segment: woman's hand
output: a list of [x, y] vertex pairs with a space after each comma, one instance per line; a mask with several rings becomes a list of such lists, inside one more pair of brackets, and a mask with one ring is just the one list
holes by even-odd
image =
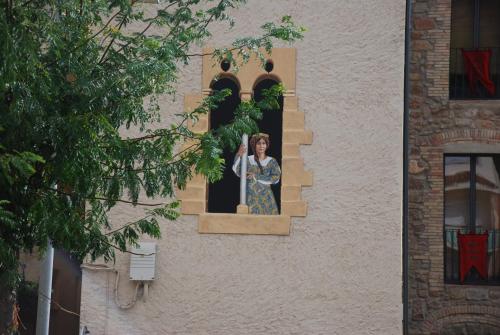
[[236, 154], [237, 156], [242, 157], [243, 155], [246, 151], [246, 146], [242, 144], [241, 144]]
[[247, 179], [255, 179], [255, 173], [251, 172], [247, 172]]

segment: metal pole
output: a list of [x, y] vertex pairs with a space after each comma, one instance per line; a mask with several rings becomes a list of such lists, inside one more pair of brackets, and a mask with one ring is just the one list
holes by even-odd
[[50, 307], [51, 303], [52, 281], [54, 250], [49, 239], [46, 253], [42, 263], [42, 265], [39, 283], [38, 294], [37, 320], [36, 325], [36, 335], [49, 335]]
[[242, 143], [246, 148], [245, 152], [241, 157], [241, 165], [240, 163], [241, 168], [240, 175], [240, 205], [246, 205], [246, 197], [247, 169], [248, 146], [248, 136], [247, 134], [243, 134], [242, 139]]
[[410, 106], [409, 102], [410, 96], [410, 83], [411, 49], [412, 13], [412, 0], [406, 0], [405, 30], [405, 52], [404, 75], [404, 90], [403, 123], [403, 192], [402, 243], [403, 264], [402, 265], [402, 280], [403, 320], [403, 335], [409, 335], [409, 171], [409, 118]]
[[474, 3], [474, 9], [473, 30], [473, 45], [474, 49], [475, 49], [479, 48], [480, 40], [480, 0], [475, 0]]

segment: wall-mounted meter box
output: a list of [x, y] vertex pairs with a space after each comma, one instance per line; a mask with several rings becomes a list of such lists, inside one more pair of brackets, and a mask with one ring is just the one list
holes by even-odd
[[132, 248], [132, 252], [130, 260], [130, 280], [137, 281], [150, 281], [154, 280], [155, 276], [156, 254], [156, 242], [139, 242], [138, 247]]

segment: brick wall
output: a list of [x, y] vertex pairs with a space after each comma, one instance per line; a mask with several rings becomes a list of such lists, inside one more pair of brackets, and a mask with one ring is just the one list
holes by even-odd
[[500, 101], [448, 101], [451, 6], [451, 0], [414, 0], [411, 42], [410, 93], [410, 157], [409, 232], [410, 280], [409, 284], [410, 314], [410, 334], [449, 334], [456, 332], [463, 334], [500, 333], [500, 286], [465, 286], [444, 284], [443, 243], [443, 154], [448, 145], [461, 145], [480, 144], [500, 149]]

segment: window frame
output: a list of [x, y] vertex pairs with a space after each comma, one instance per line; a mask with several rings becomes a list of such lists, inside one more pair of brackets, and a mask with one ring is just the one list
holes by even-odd
[[[212, 91], [210, 85], [214, 78], [224, 75], [234, 75], [241, 86], [240, 95], [242, 101], [251, 99], [254, 86], [261, 80], [267, 78], [275, 79], [283, 84], [286, 90], [283, 94], [283, 104], [281, 186], [281, 210], [280, 215], [262, 215], [246, 214], [246, 211], [237, 209], [237, 213], [207, 213], [207, 186], [205, 178], [199, 175], [194, 175], [183, 190], [178, 190], [177, 197], [181, 202], [181, 214], [186, 215], [196, 215], [198, 223], [198, 232], [205, 234], [219, 234], [290, 235], [292, 217], [305, 217], [307, 213], [307, 202], [302, 199], [302, 186], [312, 186], [313, 180], [312, 172], [305, 170], [304, 162], [300, 150], [300, 145], [312, 145], [313, 133], [305, 128], [305, 113], [299, 110], [297, 97], [295, 93], [296, 83], [296, 50], [292, 48], [273, 48], [270, 54], [261, 49], [266, 59], [273, 61], [274, 67], [271, 74], [264, 70], [260, 61], [257, 57], [253, 57], [235, 73], [221, 72], [221, 64], [215, 64], [212, 55], [214, 49], [204, 48], [202, 63], [202, 86], [201, 93], [184, 95], [184, 106], [185, 112], [189, 112], [198, 106], [203, 97], [210, 95]], [[204, 132], [209, 130], [209, 115], [204, 115], [195, 124], [189, 125], [194, 132]], [[239, 58], [235, 53], [234, 57]]]
[[[459, 70], [463, 70], [464, 65], [460, 66], [459, 55], [462, 48], [452, 45], [453, 37], [453, 22], [451, 22], [450, 29], [450, 39], [448, 65], [448, 96], [449, 100], [463, 100], [467, 101], [482, 100], [499, 100], [500, 98], [500, 72], [500, 44], [497, 46], [490, 46], [480, 47], [480, 41], [481, 35], [480, 31], [481, 19], [481, 0], [474, 0], [474, 12], [472, 16], [472, 49], [477, 50], [492, 50], [493, 52], [490, 62], [490, 76], [496, 87], [496, 91], [494, 96], [489, 96], [484, 92], [484, 88], [480, 85], [475, 93], [469, 92], [467, 80], [465, 77], [465, 71], [462, 75]], [[453, 7], [456, 0], [451, 0], [451, 14], [450, 20], [453, 21]], [[492, 77], [495, 73], [495, 79]], [[453, 69], [452, 64], [455, 64]]]
[[[476, 222], [477, 197], [476, 192], [476, 185], [477, 181], [476, 176], [477, 157], [500, 157], [500, 153], [494, 153], [490, 152], [484, 153], [456, 153], [448, 152], [443, 154], [443, 240], [443, 276], [445, 284], [483, 286], [500, 286], [500, 277], [491, 279], [467, 280], [462, 283], [458, 280], [447, 278], [448, 263], [447, 246], [446, 213], [446, 157], [465, 157], [469, 158], [469, 183], [468, 206], [468, 223], [465, 228], [467, 233], [476, 232], [477, 227]], [[492, 254], [494, 263], [500, 257], [500, 249], [496, 250], [496, 247], [498, 243], [497, 238], [500, 237], [500, 230], [492, 229], [493, 233], [488, 236], [488, 246], [490, 237], [494, 236], [493, 250]], [[490, 257], [488, 252], [487, 257], [489, 263]], [[459, 271], [459, 263], [456, 269], [456, 271]]]

